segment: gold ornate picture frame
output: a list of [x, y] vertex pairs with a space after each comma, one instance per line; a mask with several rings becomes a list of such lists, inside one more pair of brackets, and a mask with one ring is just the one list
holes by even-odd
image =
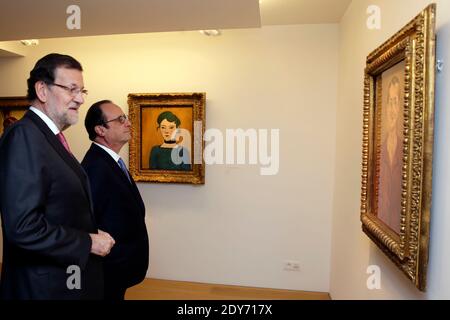
[[362, 229], [373, 241], [421, 291], [425, 291], [428, 255], [432, 182], [432, 168], [434, 121], [435, 53], [435, 20], [436, 4], [431, 4], [402, 29], [369, 55], [366, 62], [364, 92], [361, 210]]
[[203, 159], [205, 122], [205, 109], [206, 93], [158, 93], [154, 94], [148, 93], [133, 93], [128, 95], [129, 114], [132, 127], [132, 135], [129, 152], [130, 171], [135, 181], [145, 182], [203, 184], [205, 183], [205, 164]]
[[30, 103], [26, 97], [0, 97], [0, 138], [3, 133], [6, 127], [23, 117], [23, 116], [30, 106]]

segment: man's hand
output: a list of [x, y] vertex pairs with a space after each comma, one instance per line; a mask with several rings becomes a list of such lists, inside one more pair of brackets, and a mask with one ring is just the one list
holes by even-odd
[[91, 253], [101, 256], [105, 256], [108, 254], [115, 243], [115, 240], [107, 233], [101, 230], [98, 230], [98, 234], [89, 234], [92, 240]]

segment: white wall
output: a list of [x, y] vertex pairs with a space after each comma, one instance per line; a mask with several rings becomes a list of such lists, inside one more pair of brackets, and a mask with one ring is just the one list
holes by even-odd
[[[450, 224], [449, 211], [450, 174], [449, 170], [450, 152], [448, 145], [450, 130], [450, 119], [448, 83], [450, 79], [450, 50], [449, 46], [450, 18], [450, 4], [448, 0], [437, 1], [437, 27], [438, 41], [437, 58], [445, 60], [446, 64], [444, 73], [437, 75], [433, 194], [431, 225], [431, 236], [428, 277], [428, 290], [426, 294], [421, 294], [363, 233], [359, 219], [362, 130], [363, 79], [366, 56], [372, 51], [400, 29], [431, 2], [423, 0], [354, 0], [342, 20], [340, 27], [339, 94], [337, 118], [336, 159], [336, 175], [334, 193], [334, 202], [330, 293], [333, 299], [450, 299], [450, 293], [450, 253], [448, 249]], [[366, 270], [369, 265], [379, 265], [382, 273], [382, 290], [369, 291], [366, 286], [367, 275]], [[382, 19], [381, 30], [369, 30], [366, 26], [366, 10], [369, 5], [377, 5], [381, 7]]]
[[[140, 184], [139, 188], [145, 200], [150, 238], [150, 277], [168, 279], [329, 292], [332, 196], [334, 181], [337, 88], [338, 78], [338, 25], [301, 26], [265, 27], [261, 29], [224, 31], [221, 37], [209, 38], [194, 32], [168, 33], [44, 40], [24, 58], [0, 58], [0, 96], [24, 95], [28, 73], [38, 58], [50, 52], [59, 52], [73, 55], [83, 63], [85, 84], [90, 93], [81, 116], [83, 121], [87, 106], [100, 99], [110, 98], [127, 110], [127, 94], [134, 92], [182, 92], [203, 91], [207, 93], [207, 128], [280, 128], [280, 170], [277, 176], [260, 176], [258, 166], [206, 166], [206, 186], [154, 184]], [[76, 156], [81, 160], [90, 143], [81, 122], [68, 130], [67, 137]], [[283, 271], [283, 260], [298, 260], [301, 264], [301, 273]], [[126, 160], [128, 150], [124, 148], [122, 155]]]

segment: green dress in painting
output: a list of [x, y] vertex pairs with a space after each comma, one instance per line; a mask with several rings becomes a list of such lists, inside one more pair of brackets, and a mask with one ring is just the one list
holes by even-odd
[[[187, 171], [191, 170], [190, 157], [189, 153], [187, 149], [183, 147], [169, 148], [164, 148], [160, 146], [154, 146], [151, 151], [149, 161], [149, 165], [150, 169], [163, 170], [170, 170]], [[174, 151], [174, 159], [176, 163], [172, 162], [172, 151]]]

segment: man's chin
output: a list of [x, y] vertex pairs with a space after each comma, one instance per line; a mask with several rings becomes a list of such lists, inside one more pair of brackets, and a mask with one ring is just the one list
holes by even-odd
[[78, 122], [79, 116], [78, 118], [78, 113], [74, 114], [72, 114], [68, 116], [67, 120], [67, 124], [70, 126], [74, 125]]

